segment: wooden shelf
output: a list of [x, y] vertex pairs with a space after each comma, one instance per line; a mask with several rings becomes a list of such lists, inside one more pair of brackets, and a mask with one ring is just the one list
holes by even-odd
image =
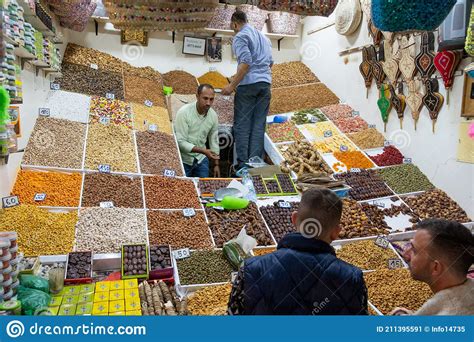
[[30, 7], [27, 2], [23, 1], [18, 2], [23, 9], [24, 11], [24, 17], [26, 21], [27, 22], [31, 24], [35, 29], [43, 33], [44, 36], [49, 37], [53, 37], [55, 36], [55, 32], [48, 28], [39, 18], [36, 14]]
[[20, 47], [15, 47], [14, 51], [15, 55], [21, 58], [30, 59], [36, 59], [36, 56], [28, 51], [26, 48], [19, 46]]

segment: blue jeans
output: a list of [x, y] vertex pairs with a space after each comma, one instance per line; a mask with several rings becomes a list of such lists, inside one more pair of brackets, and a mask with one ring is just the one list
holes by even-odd
[[195, 158], [192, 166], [184, 163], [183, 164], [185, 171], [187, 177], [194, 177], [205, 178], [209, 177], [209, 161], [207, 157], [206, 157], [200, 162], [202, 163], [198, 163], [197, 159]]
[[269, 110], [271, 97], [271, 84], [264, 82], [259, 82], [254, 84], [239, 86], [236, 91], [234, 109], [234, 138], [236, 146], [236, 151], [238, 164], [238, 168], [242, 168], [247, 161], [251, 158], [257, 156], [263, 158], [264, 152], [264, 137], [266, 125], [266, 121]]

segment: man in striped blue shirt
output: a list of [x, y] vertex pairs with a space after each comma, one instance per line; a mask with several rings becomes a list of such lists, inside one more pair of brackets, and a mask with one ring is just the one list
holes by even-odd
[[263, 157], [264, 151], [264, 138], [266, 123], [266, 117], [269, 111], [271, 96], [271, 68], [273, 64], [270, 40], [263, 34], [247, 23], [246, 13], [237, 10], [233, 15], [231, 21], [231, 27], [236, 34], [233, 40], [233, 52], [237, 56], [238, 66], [237, 73], [230, 84], [222, 90], [222, 95], [229, 95], [236, 90], [234, 109], [234, 135], [238, 163], [237, 169], [242, 168], [251, 157]]

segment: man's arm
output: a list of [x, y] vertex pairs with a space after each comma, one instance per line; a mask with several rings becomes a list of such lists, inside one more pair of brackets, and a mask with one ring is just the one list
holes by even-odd
[[[217, 156], [220, 157], [220, 150], [218, 132], [218, 122], [217, 115], [216, 113], [214, 122], [212, 127], [208, 135], [209, 146], [211, 151]], [[220, 170], [219, 159], [213, 159], [214, 163], [213, 172], [214, 177], [220, 177]]]
[[174, 123], [175, 131], [177, 140], [181, 153], [186, 153], [195, 152], [197, 151], [192, 151], [196, 148], [193, 143], [188, 142], [189, 127], [186, 121], [185, 114], [184, 112], [178, 111], [176, 119]]
[[234, 49], [238, 59], [239, 63], [237, 73], [233, 78], [230, 84], [220, 91], [224, 95], [230, 95], [237, 87], [243, 79], [248, 72], [252, 63], [252, 58], [250, 50], [249, 50], [247, 42], [241, 37], [236, 37], [234, 40]]

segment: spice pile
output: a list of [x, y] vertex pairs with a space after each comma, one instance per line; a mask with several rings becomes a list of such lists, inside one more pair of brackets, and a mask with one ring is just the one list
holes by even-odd
[[63, 62], [77, 64], [84, 66], [90, 67], [91, 64], [96, 64], [100, 69], [112, 71], [119, 73], [121, 73], [123, 68], [124, 62], [121, 60], [109, 54], [101, 52], [98, 50], [86, 47], [71, 43], [68, 43], [67, 47], [64, 54]]
[[385, 139], [383, 135], [375, 128], [368, 128], [357, 132], [348, 134], [349, 139], [355, 143], [361, 150], [383, 147], [384, 145]]
[[394, 192], [398, 194], [403, 194], [413, 192], [430, 190], [434, 188], [434, 186], [424, 174], [420, 171], [418, 167], [412, 164], [404, 164], [402, 165], [390, 167], [378, 170], [381, 177]]
[[232, 267], [225, 257], [221, 250], [213, 250], [211, 251], [198, 251], [192, 252], [189, 258], [182, 259], [177, 261], [177, 266], [179, 275], [180, 283], [184, 285], [199, 284], [207, 284], [225, 282], [230, 282], [230, 276], [233, 270]]
[[313, 145], [316, 149], [322, 153], [332, 153], [340, 150], [342, 146], [346, 147], [348, 151], [356, 151], [356, 146], [352, 142], [343, 135], [336, 135], [329, 138], [327, 138], [321, 141], [316, 141]]
[[227, 311], [227, 307], [232, 287], [230, 284], [221, 285], [206, 287], [201, 289], [192, 294], [188, 300], [188, 310], [191, 315], [197, 315], [201, 316], [206, 315], [216, 316], [217, 315], [226, 315]]
[[147, 78], [140, 77], [128, 74], [126, 74], [124, 79], [125, 93], [125, 98], [127, 102], [132, 102], [142, 104], [144, 104], [147, 100], [152, 102], [154, 106], [159, 106], [163, 107], [166, 106], [165, 97], [161, 91], [162, 85], [151, 80]]
[[379, 166], [385, 166], [398, 165], [403, 163], [404, 155], [394, 146], [391, 145], [383, 148], [383, 153], [373, 156], [368, 156]]
[[335, 151], [334, 155], [337, 159], [345, 165], [348, 170], [353, 168], [368, 169], [375, 167], [375, 166], [362, 152], [358, 151], [345, 151], [347, 152]]
[[22, 164], [27, 165], [58, 167], [77, 169], [81, 169], [83, 156], [86, 131], [86, 125], [81, 123], [60, 119], [38, 117], [31, 135], [23, 157]]
[[273, 65], [272, 70], [272, 88], [278, 88], [311, 83], [319, 82], [318, 78], [314, 74], [304, 63], [300, 62], [287, 62]]
[[322, 176], [327, 176], [333, 173], [330, 167], [326, 163], [316, 149], [314, 149], [308, 142], [297, 142], [289, 145], [281, 146], [280, 149], [285, 159], [282, 163], [281, 168], [283, 172], [290, 173], [290, 169], [293, 171], [299, 176], [307, 172]]
[[215, 89], [221, 89], [227, 86], [229, 83], [228, 79], [223, 75], [220, 73], [216, 71], [210, 71], [198, 78], [199, 83], [202, 84], [208, 84], [212, 85]]
[[201, 205], [199, 201], [195, 186], [192, 180], [179, 179], [170, 177], [156, 176], [152, 176], [143, 178], [144, 185], [145, 197], [147, 208], [154, 209], [178, 209], [191, 208], [200, 209]]
[[53, 213], [43, 209], [28, 205], [22, 205], [11, 208], [0, 210], [0, 226], [4, 230], [6, 226], [9, 231], [14, 231], [18, 233], [18, 242], [19, 250], [26, 256], [51, 255], [66, 254], [72, 251], [75, 235], [75, 225], [78, 219], [77, 210], [67, 213]]
[[357, 117], [343, 118], [334, 121], [336, 125], [342, 132], [347, 133], [353, 133], [362, 131], [366, 129], [368, 129], [368, 123], [359, 116], [355, 116]]
[[[216, 112], [218, 116], [218, 121], [220, 125], [233, 125], [234, 119], [234, 95], [226, 96], [220, 94], [216, 94], [214, 103], [212, 107]], [[195, 97], [193, 100], [194, 101]]]
[[186, 248], [201, 249], [212, 248], [212, 243], [209, 229], [202, 211], [198, 212], [192, 217], [184, 217], [183, 211], [148, 211], [147, 217], [149, 232], [149, 239], [151, 244], [169, 244], [173, 249]]
[[246, 209], [234, 210], [221, 210], [213, 208], [206, 208], [206, 212], [209, 222], [209, 226], [213, 235], [215, 243], [217, 247], [222, 247], [224, 243], [238, 236], [241, 230], [245, 227], [247, 234], [255, 238], [260, 246], [267, 246], [275, 244], [268, 231], [255, 203], [251, 202]]
[[171, 71], [163, 75], [163, 80], [164, 86], [171, 87], [173, 88], [173, 93], [180, 94], [195, 94], [197, 91], [198, 83], [195, 77], [187, 72], [183, 71], [175, 70], [177, 71]]
[[337, 257], [363, 270], [367, 270], [384, 269], [388, 268], [388, 263], [390, 259], [400, 259], [391, 248], [383, 248], [375, 244], [375, 240], [364, 240], [343, 245], [340, 249], [337, 250]]
[[325, 116], [334, 121], [336, 121], [344, 118], [348, 118], [352, 117], [354, 110], [353, 108], [347, 105], [343, 104], [334, 104], [321, 108], [321, 110]]
[[[19, 197], [20, 203], [44, 206], [69, 207], [79, 207], [79, 202], [81, 189], [82, 177], [81, 173], [70, 173], [48, 172], [20, 170], [17, 175], [16, 181], [11, 194]], [[35, 199], [37, 194], [46, 194], [44, 200]]]
[[162, 107], [154, 106], [150, 107], [143, 105], [134, 103], [132, 104], [133, 120], [133, 126], [135, 130], [143, 132], [143, 131], [147, 131], [150, 129], [150, 125], [156, 125], [158, 131], [166, 133], [172, 135], [173, 131], [168, 112], [166, 108]]
[[340, 101], [333, 92], [322, 83], [313, 84], [290, 87], [282, 88], [277, 88], [272, 90], [272, 97], [270, 107], [270, 113], [273, 114], [286, 113], [306, 109], [320, 108], [329, 105], [338, 103]]
[[272, 141], [275, 143], [294, 141], [300, 140], [304, 139], [304, 137], [297, 128], [291, 121], [289, 121], [282, 123], [275, 123], [267, 125], [267, 132]]
[[416, 196], [403, 197], [403, 199], [407, 204], [421, 219], [436, 218], [455, 221], [461, 223], [467, 223], [472, 221], [467, 215], [465, 211], [453, 200], [444, 192], [441, 190], [437, 189], [435, 190], [431, 190]]

